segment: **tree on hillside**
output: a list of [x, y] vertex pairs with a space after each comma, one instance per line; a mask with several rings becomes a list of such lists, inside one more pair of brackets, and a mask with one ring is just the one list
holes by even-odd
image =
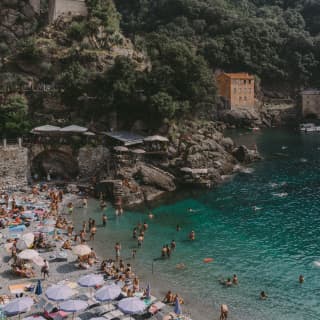
[[2, 135], [7, 136], [12, 136], [25, 133], [30, 129], [30, 123], [27, 118], [28, 106], [27, 100], [24, 96], [17, 94], [8, 97], [7, 101], [0, 105], [0, 131]]
[[100, 25], [104, 26], [108, 32], [112, 33], [119, 30], [120, 20], [120, 15], [115, 6], [113, 0], [85, 0], [89, 11], [89, 21], [91, 28], [96, 28]]

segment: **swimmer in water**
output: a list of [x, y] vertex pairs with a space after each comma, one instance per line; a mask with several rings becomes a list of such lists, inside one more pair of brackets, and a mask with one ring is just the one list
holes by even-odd
[[195, 239], [195, 232], [192, 230], [189, 235], [189, 239], [192, 241], [196, 240]]
[[260, 295], [260, 299], [262, 300], [266, 300], [268, 296], [266, 294], [264, 291], [261, 291]]
[[238, 278], [236, 274], [235, 275], [234, 273], [232, 282], [234, 285], [238, 285]]
[[180, 263], [176, 265], [176, 269], [181, 269], [179, 270], [185, 269], [185, 264], [184, 263]]
[[299, 277], [299, 282], [301, 285], [304, 281], [304, 277], [305, 276], [301, 275]]
[[154, 218], [154, 214], [151, 212], [150, 211], [148, 215], [149, 219], [153, 219]]
[[178, 224], [177, 223], [176, 230], [178, 233], [181, 229], [180, 225]]

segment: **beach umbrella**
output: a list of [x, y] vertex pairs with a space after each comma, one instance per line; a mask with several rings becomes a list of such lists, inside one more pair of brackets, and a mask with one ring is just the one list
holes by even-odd
[[25, 297], [21, 298], [15, 299], [6, 305], [4, 306], [3, 311], [5, 315], [10, 316], [18, 315], [19, 313], [19, 318], [20, 320], [20, 315], [21, 313], [29, 311], [29, 310], [34, 303], [33, 299], [29, 297]]
[[104, 302], [116, 299], [117, 298], [118, 298], [121, 293], [121, 289], [118, 285], [112, 284], [114, 285], [108, 285], [103, 287], [96, 291], [95, 295], [95, 299], [101, 302]]
[[42, 293], [42, 291], [41, 280], [38, 280], [37, 283], [35, 291], [36, 296], [37, 295], [41, 295]]
[[42, 233], [50, 233], [54, 231], [56, 229], [52, 226], [45, 226], [41, 227], [38, 231]]
[[119, 301], [118, 306], [118, 308], [122, 311], [127, 314], [138, 314], [143, 312], [146, 308], [146, 304], [140, 299], [136, 297], [129, 297], [131, 298], [126, 298]]
[[79, 278], [78, 283], [80, 286], [85, 287], [93, 287], [101, 285], [104, 283], [104, 279], [102, 275], [94, 274], [88, 274], [90, 275], [86, 275]]
[[150, 299], [151, 297], [151, 287], [149, 282], [146, 289], [146, 299]]
[[177, 297], [175, 302], [174, 311], [175, 314], [180, 315], [182, 312], [181, 306], [179, 300], [179, 298]]
[[75, 312], [81, 311], [87, 308], [88, 307], [88, 303], [86, 301], [80, 300], [68, 300], [59, 304], [60, 309], [63, 311], [68, 312], [72, 312], [73, 314], [73, 320]]
[[32, 233], [25, 233], [27, 234], [23, 234], [17, 242], [17, 248], [20, 250], [28, 249], [29, 248], [33, 245], [34, 239], [34, 234]]
[[19, 258], [25, 260], [32, 260], [37, 257], [39, 256], [39, 254], [36, 250], [30, 249], [26, 249], [22, 251], [17, 255], [18, 257]]
[[89, 246], [85, 245], [78, 245], [74, 247], [73, 250], [72, 250], [74, 254], [80, 256], [87, 255], [91, 253], [91, 248]]
[[44, 260], [40, 255], [32, 259], [32, 262], [36, 264], [36, 265], [41, 267], [44, 266]]
[[48, 299], [55, 301], [63, 301], [69, 299], [73, 294], [74, 296], [74, 291], [69, 287], [65, 285], [53, 285], [46, 290], [45, 294]]

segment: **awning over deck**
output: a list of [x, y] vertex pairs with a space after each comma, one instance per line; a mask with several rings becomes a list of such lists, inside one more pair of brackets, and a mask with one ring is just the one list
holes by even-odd
[[112, 139], [125, 146], [136, 145], [134, 144], [139, 144], [143, 143], [143, 139], [144, 137], [138, 134], [126, 131], [116, 131], [112, 132], [105, 132], [104, 134], [108, 137]]

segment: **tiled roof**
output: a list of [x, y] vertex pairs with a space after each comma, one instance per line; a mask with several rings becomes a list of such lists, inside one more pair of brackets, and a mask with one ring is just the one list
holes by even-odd
[[320, 90], [318, 89], [305, 89], [307, 90], [303, 90], [302, 93], [303, 94], [307, 94], [308, 96], [308, 94], [312, 95], [316, 94], [316, 95], [320, 94]]
[[223, 74], [232, 79], [241, 79], [250, 80], [254, 80], [254, 76], [250, 75], [247, 73], [225, 73]]

